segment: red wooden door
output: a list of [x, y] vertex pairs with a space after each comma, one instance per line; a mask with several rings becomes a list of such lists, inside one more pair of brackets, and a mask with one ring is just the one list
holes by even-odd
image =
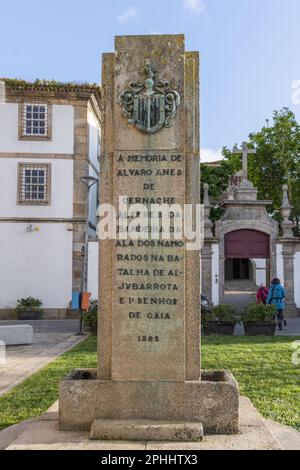
[[270, 244], [269, 235], [259, 231], [253, 230], [248, 230], [244, 229], [231, 232], [225, 235], [225, 258], [240, 258], [269, 259], [270, 255]]

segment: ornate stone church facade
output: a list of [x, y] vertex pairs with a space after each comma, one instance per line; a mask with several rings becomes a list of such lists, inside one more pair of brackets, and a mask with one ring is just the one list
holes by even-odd
[[228, 189], [224, 196], [222, 204], [224, 212], [221, 218], [214, 225], [209, 218], [211, 208], [208, 185], [204, 184], [205, 239], [202, 254], [202, 293], [210, 299], [215, 305], [227, 303], [233, 304], [239, 309], [248, 303], [255, 300], [255, 292], [260, 284], [269, 285], [273, 277], [279, 277], [286, 290], [286, 312], [288, 316], [300, 316], [300, 239], [293, 236], [293, 223], [289, 220], [292, 207], [288, 199], [288, 187], [284, 185], [281, 212], [283, 220], [280, 232], [278, 224], [267, 212], [267, 207], [271, 201], [257, 199], [257, 190], [248, 179], [247, 170], [247, 148], [243, 160], [243, 172]]

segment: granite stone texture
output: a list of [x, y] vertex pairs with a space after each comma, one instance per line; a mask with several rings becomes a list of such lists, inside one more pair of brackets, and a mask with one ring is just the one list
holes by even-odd
[[29, 325], [6, 325], [4, 326], [0, 326], [0, 341], [4, 342], [5, 346], [14, 345], [18, 345], [33, 344], [33, 327]]
[[90, 431], [71, 431], [63, 432], [58, 430], [58, 424], [57, 415], [58, 403], [56, 402], [47, 413], [37, 418], [6, 428], [0, 432], [0, 449], [13, 450], [94, 450], [102, 451], [115, 450], [142, 450], [146, 451], [153, 450], [181, 451], [229, 450], [270, 450], [299, 449], [299, 433], [295, 436], [296, 430], [277, 424], [275, 432], [273, 425], [271, 431], [262, 416], [261, 417], [248, 398], [240, 396], [240, 428], [238, 434], [224, 435], [204, 435], [203, 440], [195, 442], [139, 441], [128, 441], [90, 440]]
[[[114, 53], [104, 54], [102, 64], [101, 112], [102, 116], [100, 170], [100, 214], [104, 204], [111, 204], [116, 210], [115, 224], [111, 224], [110, 229], [117, 228], [116, 239], [100, 239], [99, 262], [98, 371], [78, 371], [62, 382], [60, 388], [59, 421], [61, 430], [90, 430], [93, 425], [91, 437], [100, 439], [117, 437], [124, 439], [151, 436], [160, 422], [170, 423], [156, 435], [163, 440], [167, 431], [170, 438], [183, 427], [195, 426], [197, 439], [202, 425], [205, 433], [236, 433], [238, 429], [238, 385], [229, 372], [200, 373], [200, 244], [191, 248], [191, 233], [178, 236], [178, 229], [187, 227], [181, 216], [187, 203], [194, 212], [193, 225], [189, 231], [200, 232], [195, 222], [195, 213], [200, 200], [199, 111], [199, 53], [185, 51], [185, 39], [183, 35], [153, 35], [147, 36], [116, 36]], [[164, 228], [160, 217], [155, 210], [161, 204], [174, 215], [169, 223], [174, 230], [169, 238], [162, 237]], [[119, 420], [131, 421], [129, 427], [116, 425]], [[149, 223], [155, 220], [158, 231], [153, 232]], [[151, 421], [151, 426], [141, 427], [141, 420]], [[140, 232], [132, 230], [137, 224]]]
[[[113, 204], [118, 209], [120, 200], [129, 204], [142, 203], [149, 211], [151, 203], [165, 202], [170, 205], [197, 204], [200, 198], [199, 183], [199, 54], [185, 51], [184, 35], [161, 35], [157, 36], [124, 36], [116, 38], [114, 54], [104, 54], [102, 79], [103, 87], [102, 115], [103, 119], [102, 138], [100, 202]], [[148, 244], [140, 240], [101, 241], [99, 261], [99, 353], [98, 378], [103, 380], [172, 381], [199, 380], [200, 372], [199, 324], [199, 286], [200, 280], [199, 249], [192, 252], [186, 252], [185, 242], [173, 244], [161, 244], [151, 238]], [[119, 101], [119, 96], [122, 91], [129, 89], [132, 82], [145, 83], [145, 65], [151, 63], [156, 72], [156, 79], [168, 81], [170, 88], [180, 94], [180, 105], [169, 127], [165, 127], [154, 133], [143, 133], [123, 115], [124, 111]]]
[[96, 379], [96, 369], [86, 369], [75, 371], [60, 384], [59, 412], [60, 430], [89, 430], [95, 419], [114, 420], [148, 420], [203, 423], [204, 433], [217, 433], [228, 434], [238, 432], [238, 404], [239, 396], [238, 385], [230, 372], [222, 371], [202, 372], [201, 381], [170, 382], [102, 381]]
[[170, 442], [175, 441], [197, 442], [203, 440], [203, 429], [201, 423], [189, 423], [160, 421], [140, 420], [100, 420], [96, 419], [93, 423], [91, 428], [90, 437], [91, 440], [110, 440], [149, 441], [166, 441]]

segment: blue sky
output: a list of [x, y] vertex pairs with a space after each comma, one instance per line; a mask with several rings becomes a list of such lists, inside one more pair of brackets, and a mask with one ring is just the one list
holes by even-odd
[[115, 35], [130, 34], [154, 34], [185, 33], [187, 50], [199, 50], [201, 55], [201, 145], [204, 157], [212, 159], [216, 158], [218, 150], [224, 145], [231, 146], [246, 139], [249, 133], [260, 128], [266, 118], [271, 117], [273, 110], [286, 106], [292, 108], [300, 121], [300, 106], [292, 103], [292, 83], [300, 79], [300, 0], [294, 0], [84, 0], [53, 0], [44, 3], [34, 0], [7, 2], [2, 0], [0, 6], [0, 76], [23, 78], [30, 80], [37, 78], [55, 79], [63, 81], [81, 81], [100, 82], [101, 53], [113, 51]]

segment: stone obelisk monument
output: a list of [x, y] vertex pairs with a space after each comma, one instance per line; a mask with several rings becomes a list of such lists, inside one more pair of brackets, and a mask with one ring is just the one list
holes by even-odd
[[[103, 115], [104, 121], [102, 145], [100, 202], [109, 202], [117, 208], [120, 195], [131, 204], [144, 203], [149, 210], [151, 203], [180, 204], [182, 208], [186, 203], [199, 203], [199, 140], [198, 53], [186, 53], [184, 47], [184, 36], [128, 36], [116, 38], [116, 53], [103, 55]], [[164, 381], [199, 380], [200, 373], [199, 330], [199, 251], [187, 252], [181, 239], [176, 243], [152, 241], [149, 233], [149, 242], [135, 241], [100, 242], [100, 284], [99, 361], [98, 377], [105, 380]]]
[[236, 383], [230, 373], [220, 372], [200, 373], [200, 246], [188, 250], [186, 238], [165, 240], [150, 233], [139, 237], [128, 237], [130, 230], [123, 222], [133, 214], [123, 214], [134, 203], [139, 214], [155, 205], [183, 206], [190, 203], [195, 209], [199, 202], [199, 57], [197, 52], [186, 52], [184, 35], [161, 35], [157, 36], [122, 36], [115, 39], [115, 52], [103, 55], [102, 94], [102, 131], [100, 173], [100, 205], [109, 204], [117, 209], [117, 238], [100, 240], [99, 267], [99, 301], [98, 370], [76, 371], [62, 383], [60, 395], [60, 429], [91, 429], [91, 439], [201, 440], [203, 432], [236, 432], [238, 424], [238, 393]]

